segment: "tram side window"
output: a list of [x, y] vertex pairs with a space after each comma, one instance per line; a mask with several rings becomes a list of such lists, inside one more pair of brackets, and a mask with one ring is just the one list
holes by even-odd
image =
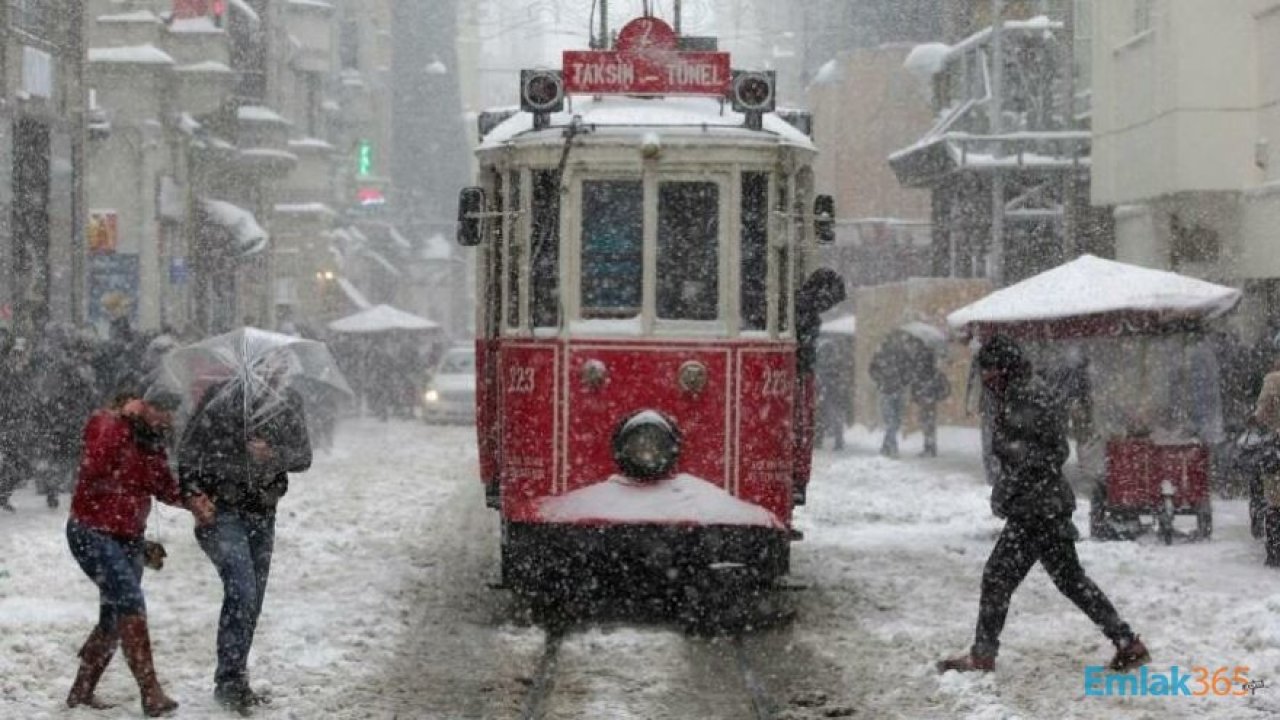
[[643, 248], [643, 186], [641, 181], [608, 180], [604, 181], [584, 181], [582, 189], [582, 250], [581, 301], [583, 318], [629, 318], [639, 314], [642, 300]]
[[523, 256], [521, 242], [521, 195], [520, 174], [512, 171], [509, 175], [508, 188], [509, 202], [505, 210], [508, 214], [506, 218], [510, 231], [507, 241], [507, 327], [520, 327], [520, 277]]
[[[780, 332], [787, 332], [789, 328], [789, 318], [788, 309], [791, 304], [790, 296], [791, 290], [791, 276], [790, 250], [789, 246], [780, 249], [777, 260], [778, 264], [779, 291], [778, 298], [778, 328]], [[789, 206], [787, 178], [784, 177], [779, 185], [778, 196], [778, 205], [779, 211], [785, 213]], [[782, 232], [789, 232], [785, 224]]]
[[658, 201], [657, 256], [657, 316], [663, 319], [698, 320], [715, 320], [718, 316], [719, 186], [713, 182], [664, 182], [659, 185]]
[[560, 171], [534, 171], [532, 204], [533, 212], [531, 270], [531, 310], [534, 327], [553, 327], [559, 324], [560, 309], [559, 264], [560, 220]]
[[768, 182], [768, 173], [748, 172], [742, 174], [742, 202], [741, 213], [742, 223], [740, 280], [741, 288], [740, 307], [743, 330], [765, 330], [767, 323], [767, 284], [768, 268], [767, 264]]

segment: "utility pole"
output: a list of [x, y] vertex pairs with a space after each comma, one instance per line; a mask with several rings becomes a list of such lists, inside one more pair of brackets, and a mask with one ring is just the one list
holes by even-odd
[[600, 6], [599, 49], [606, 50], [610, 48], [608, 17], [608, 0], [600, 0], [599, 6]]
[[[1003, 285], [1004, 276], [1005, 242], [1004, 218], [1005, 208], [1005, 178], [997, 162], [992, 178], [992, 210], [990, 247], [988, 251], [987, 277], [998, 285]], [[991, 135], [999, 136], [1002, 132], [1002, 103], [1004, 68], [1003, 41], [1003, 0], [992, 0], [992, 69], [991, 76], [992, 80], [989, 122]], [[994, 156], [998, 159], [1003, 155], [1002, 140], [996, 140]]]
[[681, 0], [673, 0], [674, 5], [673, 9], [674, 19], [674, 29], [677, 36], [682, 35], [682, 5]]

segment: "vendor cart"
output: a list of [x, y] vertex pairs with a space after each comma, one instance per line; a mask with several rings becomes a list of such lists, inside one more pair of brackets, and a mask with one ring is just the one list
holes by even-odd
[[1070, 420], [1078, 465], [1073, 474], [1078, 490], [1091, 491], [1090, 529], [1094, 538], [1129, 538], [1153, 527], [1165, 543], [1172, 543], [1177, 515], [1195, 516], [1195, 537], [1208, 538], [1213, 530], [1210, 491], [1214, 447], [1223, 441], [1218, 366], [1204, 333], [1211, 323], [1236, 306], [1240, 291], [1171, 273], [1085, 256], [992, 294], [951, 314], [947, 321], [960, 337], [984, 339], [1000, 332], [1021, 341], [1038, 371], [1055, 385]]

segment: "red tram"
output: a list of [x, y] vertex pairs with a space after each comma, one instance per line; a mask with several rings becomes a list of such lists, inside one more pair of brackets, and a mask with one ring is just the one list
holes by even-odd
[[477, 249], [477, 422], [481, 472], [489, 503], [502, 513], [502, 578], [511, 588], [543, 588], [583, 572], [655, 570], [667, 579], [709, 567], [738, 569], [764, 582], [788, 572], [793, 507], [804, 501], [811, 447], [812, 394], [797, 375], [795, 291], [813, 267], [818, 243], [831, 239], [833, 210], [830, 196], [815, 197], [807, 115], [775, 111], [773, 73], [731, 71], [728, 53], [692, 49], [662, 20], [644, 16], [623, 27], [612, 50], [565, 53], [563, 71], [523, 71], [520, 112], [485, 113], [480, 117], [479, 186], [463, 190], [459, 206], [459, 243]]

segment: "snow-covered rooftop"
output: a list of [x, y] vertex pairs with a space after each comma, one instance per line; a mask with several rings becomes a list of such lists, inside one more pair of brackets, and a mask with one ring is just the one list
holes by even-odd
[[973, 324], [1007, 324], [1099, 315], [1118, 312], [1143, 312], [1166, 313], [1181, 316], [1214, 317], [1230, 311], [1240, 300], [1241, 294], [1239, 290], [1174, 273], [1137, 266], [1084, 254], [1079, 258], [993, 293], [976, 302], [952, 312], [947, 319], [951, 329], [959, 331]]
[[88, 60], [92, 63], [142, 64], [159, 65], [174, 65], [175, 61], [171, 56], [153, 45], [148, 44], [137, 46], [102, 48], [90, 48], [88, 52]]
[[[746, 130], [744, 115], [731, 110], [728, 105], [715, 98], [693, 97], [675, 97], [648, 99], [628, 97], [606, 97], [596, 98], [575, 96], [565, 111], [551, 115], [551, 127], [545, 131], [559, 138], [574, 116], [579, 115], [586, 126], [662, 129], [681, 129], [687, 135], [715, 131], [716, 135], [742, 133], [744, 137], [757, 136], [759, 131]], [[533, 130], [533, 117], [531, 113], [519, 112], [498, 126], [485, 136], [481, 149], [497, 148]], [[766, 114], [764, 118], [764, 130], [788, 144], [811, 148], [813, 144], [809, 137], [776, 115]]]

